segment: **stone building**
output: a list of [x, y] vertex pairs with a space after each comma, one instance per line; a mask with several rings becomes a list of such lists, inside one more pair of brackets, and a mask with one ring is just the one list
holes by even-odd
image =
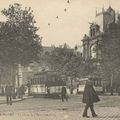
[[[119, 33], [120, 19], [120, 14], [115, 12], [115, 11], [110, 5], [109, 8], [106, 10], [105, 11], [103, 7], [102, 11], [99, 13], [98, 14], [96, 10], [95, 22], [91, 23], [90, 24], [89, 31], [89, 35], [87, 35], [85, 34], [82, 40], [83, 44], [83, 57], [85, 60], [89, 60], [93, 59], [96, 60], [100, 60], [101, 58], [102, 53], [100, 48], [101, 44], [105, 44], [102, 42], [106, 39], [109, 39], [114, 38], [111, 36], [115, 36], [113, 37], [116, 38], [118, 37], [117, 33]], [[117, 35], [114, 35], [115, 34]]]
[[[105, 58], [104, 57], [103, 54], [107, 51], [103, 51], [103, 47], [107, 42], [107, 46], [109, 49], [107, 49], [108, 54], [112, 54], [114, 53], [110, 53], [112, 48], [112, 47], [115, 48], [115, 45], [113, 43], [120, 41], [120, 14], [114, 10], [110, 5], [105, 11], [104, 7], [100, 13], [96, 13], [98, 12], [96, 11], [95, 21], [91, 23], [90, 24], [89, 31], [89, 35], [87, 35], [85, 34], [82, 40], [83, 46], [83, 57], [85, 61], [92, 61], [93, 65], [95, 65], [97, 69], [96, 70], [95, 72], [100, 75], [102, 75], [105, 77], [101, 77], [105, 80], [103, 81], [106, 82], [112, 86], [113, 82], [113, 78], [109, 78], [111, 77], [110, 75], [108, 76], [103, 75], [103, 67], [100, 67], [103, 65], [101, 61]], [[97, 70], [102, 73], [97, 73]], [[112, 68], [109, 63], [109, 69], [110, 67]], [[95, 77], [94, 71], [93, 74]], [[110, 52], [109, 51], [110, 49]]]

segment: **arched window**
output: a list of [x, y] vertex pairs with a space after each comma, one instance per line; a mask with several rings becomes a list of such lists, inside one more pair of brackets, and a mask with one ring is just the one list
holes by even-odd
[[91, 46], [91, 58], [96, 58], [96, 52], [97, 52], [96, 48], [97, 48], [96, 44], [95, 44]]

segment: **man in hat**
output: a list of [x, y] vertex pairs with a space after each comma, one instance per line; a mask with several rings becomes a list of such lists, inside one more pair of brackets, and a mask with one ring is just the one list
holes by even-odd
[[67, 102], [68, 101], [67, 92], [67, 91], [65, 86], [62, 86], [61, 96], [62, 100], [63, 103], [65, 98]]
[[6, 100], [7, 104], [13, 105], [12, 104], [12, 94], [13, 92], [12, 85], [6, 85], [5, 91], [6, 95]]
[[83, 117], [90, 117], [87, 115], [87, 111], [89, 107], [91, 111], [93, 117], [97, 117], [97, 115], [94, 110], [93, 106], [94, 102], [97, 102], [101, 100], [99, 98], [93, 87], [93, 82], [92, 84], [91, 80], [88, 80], [86, 83], [85, 88], [83, 94], [83, 103], [87, 104], [86, 105], [83, 113]]

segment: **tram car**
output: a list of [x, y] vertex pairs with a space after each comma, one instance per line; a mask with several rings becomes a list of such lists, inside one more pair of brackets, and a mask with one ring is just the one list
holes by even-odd
[[[104, 92], [102, 84], [102, 80], [98, 78], [92, 78], [91, 80], [93, 84], [93, 86], [96, 92], [100, 94], [104, 93]], [[88, 80], [90, 79], [88, 78], [83, 78], [79, 80], [79, 83], [77, 87], [77, 92], [79, 93], [83, 93], [84, 91], [85, 85]]]
[[53, 97], [58, 96], [60, 96], [61, 92], [62, 86], [66, 86], [66, 82], [63, 80], [62, 79], [60, 75], [61, 74], [59, 74], [56, 72], [50, 71], [46, 71], [48, 72], [44, 72], [33, 75], [35, 76], [31, 79], [30, 84], [31, 84], [30, 87], [30, 91], [31, 95], [35, 96], [33, 97], [40, 96], [46, 96], [44, 97], [49, 96], [55, 96]]

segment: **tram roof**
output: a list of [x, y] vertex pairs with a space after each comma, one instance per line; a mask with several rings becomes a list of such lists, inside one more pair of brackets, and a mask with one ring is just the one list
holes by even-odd
[[79, 81], [86, 81], [90, 79], [88, 78], [83, 78], [79, 79]]
[[93, 80], [97, 80], [95, 79], [100, 80], [102, 80], [100, 78], [96, 77], [92, 77], [88, 78], [90, 77], [87, 77], [79, 79], [79, 81], [84, 81]]

